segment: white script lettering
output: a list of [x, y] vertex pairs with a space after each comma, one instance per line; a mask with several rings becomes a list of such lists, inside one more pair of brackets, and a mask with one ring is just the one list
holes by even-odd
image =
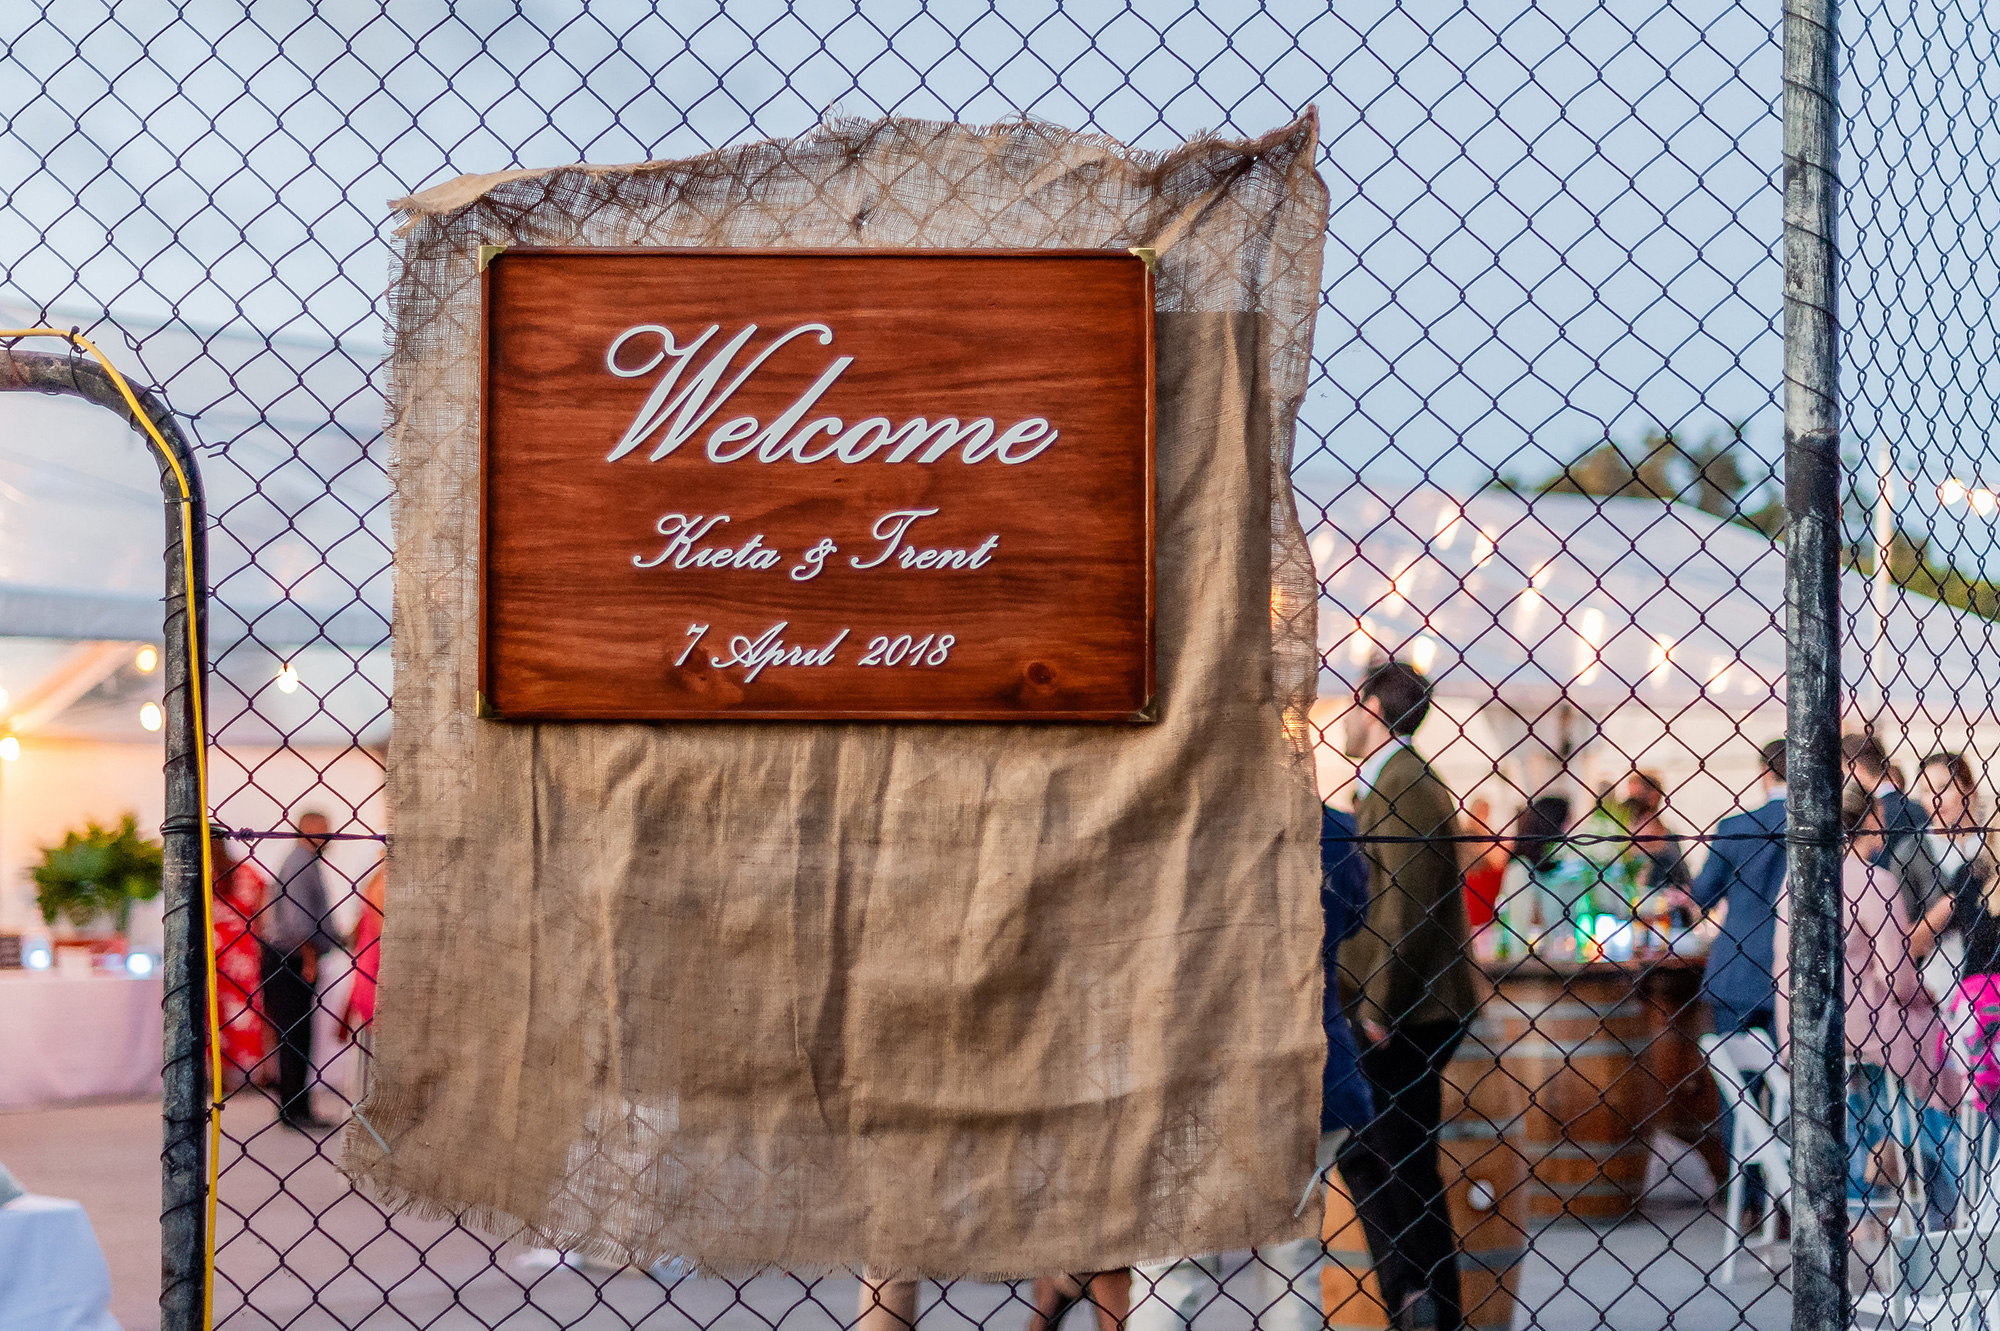
[[682, 667], [698, 645], [710, 627], [707, 623], [691, 624], [687, 631], [689, 642], [674, 662], [674, 668], [678, 669]]
[[804, 552], [802, 562], [788, 571], [791, 578], [798, 581], [807, 581], [815, 577], [822, 571], [825, 559], [836, 551], [838, 547], [831, 538], [822, 538], [819, 542]]
[[733, 636], [730, 641], [731, 655], [726, 659], [711, 656], [711, 664], [716, 668], [745, 667], [745, 683], [753, 682], [766, 667], [825, 666], [831, 664], [836, 650], [850, 632], [845, 627], [822, 648], [787, 647], [781, 636], [789, 621], [780, 621], [754, 640], [742, 634]]
[[856, 569], [863, 570], [876, 567], [895, 557], [902, 568], [935, 569], [981, 568], [989, 561], [1000, 540], [997, 534], [991, 535], [975, 549], [920, 548], [904, 543], [910, 529], [920, 519], [935, 515], [939, 510], [935, 508], [890, 511], [879, 518], [871, 529], [872, 537], [883, 544], [880, 551], [867, 561], [851, 556], [849, 563]]
[[[1020, 465], [1048, 449], [1060, 435], [1046, 418], [1029, 416], [998, 432], [994, 418], [913, 417], [897, 428], [887, 417], [871, 416], [849, 425], [838, 416], [806, 417], [855, 361], [850, 355], [833, 358], [814, 383], [766, 425], [753, 415], [725, 419], [708, 436], [705, 451], [710, 462], [731, 463], [752, 456], [766, 464], [789, 459], [806, 465], [834, 458], [844, 464], [860, 463], [887, 448], [886, 463], [934, 464], [956, 451], [967, 465], [994, 458], [1004, 465]], [[606, 353], [606, 369], [622, 379], [661, 373], [634, 420], [606, 457], [615, 463], [658, 434], [648, 461], [662, 461], [705, 427], [745, 382], [785, 345], [810, 333], [821, 346], [831, 345], [834, 335], [828, 324], [805, 323], [776, 336], [723, 385], [724, 376], [758, 330], [754, 323], [708, 352], [708, 360], [695, 370], [695, 358], [715, 340], [721, 325], [711, 325], [684, 345], [665, 324], [637, 324], [616, 336]], [[619, 359], [628, 342], [643, 335], [659, 337], [660, 349], [641, 363], [626, 366]]]
[[[752, 323], [722, 347], [677, 395], [671, 397], [682, 373], [694, 356], [720, 329], [713, 324], [684, 348], [678, 345], [671, 330], [662, 325], [637, 325], [615, 339], [606, 353], [606, 364], [611, 373], [622, 378], [642, 377], [670, 359], [673, 363], [654, 388], [631, 425], [606, 459], [613, 462], [634, 450], [673, 416], [673, 423], [648, 459], [656, 462], [675, 451], [717, 412], [725, 401], [773, 354], [787, 343], [807, 333], [817, 334], [821, 346], [830, 344], [834, 335], [826, 325], [809, 322], [780, 335], [752, 359], [721, 393], [709, 401], [729, 363], [757, 330]], [[645, 332], [659, 335], [664, 347], [652, 359], [635, 368], [623, 368], [618, 354], [628, 340]]]
[[727, 514], [709, 516], [673, 513], [662, 516], [655, 530], [669, 540], [660, 554], [648, 560], [634, 554], [632, 561], [637, 568], [654, 568], [671, 559], [673, 568], [709, 567], [763, 570], [774, 566], [781, 557], [779, 551], [763, 545], [762, 533], [755, 533], [739, 547], [721, 546], [696, 547], [713, 529], [731, 520]]

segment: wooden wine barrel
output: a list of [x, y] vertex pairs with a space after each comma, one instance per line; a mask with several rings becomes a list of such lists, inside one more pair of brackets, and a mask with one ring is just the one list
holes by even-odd
[[1503, 1065], [1501, 1035], [1496, 1022], [1475, 1020], [1445, 1073], [1439, 1162], [1460, 1247], [1461, 1304], [1467, 1327], [1505, 1331], [1513, 1322], [1521, 1262], [1528, 1246], [1531, 1199], [1531, 1169], [1514, 1136], [1526, 1106], [1526, 1091]]
[[1497, 994], [1484, 1010], [1494, 1027], [1501, 1068], [1524, 1088], [1527, 1100], [1512, 1136], [1532, 1175], [1530, 1215], [1539, 1220], [1563, 1214], [1606, 1219], [1628, 1213], [1643, 1192], [1649, 1153], [1648, 1137], [1666, 1101], [1664, 1089], [1645, 1062], [1646, 1050], [1657, 1032], [1654, 1015], [1631, 975], [1617, 967], [1599, 965], [1559, 973], [1546, 967], [1520, 967], [1497, 979]]
[[[1476, 1021], [1445, 1074], [1439, 1162], [1459, 1243], [1461, 1298], [1468, 1327], [1499, 1330], [1512, 1324], [1521, 1261], [1526, 1249], [1529, 1200], [1529, 1167], [1507, 1130], [1519, 1120], [1526, 1095], [1500, 1065], [1495, 1027]], [[1389, 1324], [1364, 1232], [1336, 1170], [1328, 1196], [1324, 1235], [1329, 1259], [1322, 1272], [1322, 1293], [1330, 1331], [1383, 1331]]]
[[1390, 1326], [1364, 1233], [1338, 1170], [1330, 1172], [1323, 1236], [1328, 1258], [1321, 1271], [1322, 1293], [1328, 1331], [1385, 1331]]

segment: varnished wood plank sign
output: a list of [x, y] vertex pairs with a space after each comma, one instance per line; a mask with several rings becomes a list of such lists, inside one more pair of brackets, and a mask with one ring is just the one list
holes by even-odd
[[1152, 274], [1137, 255], [1108, 251], [619, 250], [511, 248], [485, 256], [480, 687], [483, 710], [502, 719], [1147, 720], [1152, 698]]

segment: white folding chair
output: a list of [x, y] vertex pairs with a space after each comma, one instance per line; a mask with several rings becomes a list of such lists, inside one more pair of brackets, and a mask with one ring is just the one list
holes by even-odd
[[1726, 1196], [1726, 1222], [1728, 1229], [1723, 1265], [1724, 1282], [1734, 1281], [1737, 1257], [1749, 1238], [1741, 1231], [1748, 1166], [1757, 1165], [1763, 1174], [1768, 1201], [1759, 1244], [1768, 1245], [1777, 1241], [1779, 1207], [1789, 1213], [1791, 1189], [1789, 1141], [1784, 1129], [1790, 1110], [1789, 1076], [1778, 1061], [1775, 1045], [1764, 1032], [1752, 1030], [1727, 1036], [1705, 1035], [1699, 1039], [1724, 1105], [1732, 1110], [1729, 1181]]
[[1969, 1095], [1959, 1114], [1965, 1160], [1958, 1208], [1953, 1229], [1910, 1232], [1893, 1240], [1897, 1255], [1895, 1296], [1886, 1306], [1892, 1325], [1938, 1331], [1979, 1331], [2000, 1324], [2000, 1190], [1993, 1187], [1993, 1172], [2000, 1167], [2000, 1132], [1975, 1095]]
[[2000, 1232], [1990, 1218], [1950, 1230], [1922, 1231], [1895, 1239], [1897, 1287], [1887, 1309], [1892, 1326], [1957, 1331], [1980, 1331], [2000, 1321]]
[[[1892, 1198], [1849, 1201], [1850, 1223], [1865, 1216], [1883, 1228], [1883, 1247], [1864, 1263], [1866, 1287], [1857, 1291], [1856, 1313], [1879, 1314], [1886, 1309], [1891, 1324], [1942, 1328], [1957, 1323], [1928, 1320], [1935, 1312], [1953, 1316], [1949, 1306], [1954, 1295], [1973, 1292], [1964, 1282], [1975, 1271], [1952, 1259], [1962, 1249], [1967, 1230], [1928, 1231], [1925, 1224], [1929, 1211], [1922, 1172], [1921, 1107], [1912, 1099], [1904, 1082], [1890, 1070], [1878, 1067], [1890, 1110], [1887, 1146], [1893, 1158], [1899, 1185]], [[1942, 1237], [1957, 1234], [1961, 1248], [1953, 1249]], [[1911, 1324], [1913, 1305], [1921, 1320]]]

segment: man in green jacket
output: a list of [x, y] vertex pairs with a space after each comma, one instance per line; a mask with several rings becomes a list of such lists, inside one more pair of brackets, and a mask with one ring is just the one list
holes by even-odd
[[1360, 683], [1347, 725], [1347, 748], [1361, 762], [1356, 807], [1361, 845], [1369, 863], [1370, 899], [1367, 926], [1341, 949], [1341, 996], [1360, 1030], [1361, 1067], [1374, 1092], [1376, 1117], [1345, 1146], [1339, 1163], [1352, 1188], [1392, 1324], [1399, 1331], [1456, 1331], [1462, 1324], [1456, 1242], [1438, 1162], [1441, 1078], [1478, 1003], [1458, 852], [1457, 800], [1408, 743], [1430, 710], [1431, 688], [1423, 675], [1406, 662], [1390, 661], [1372, 668]]

